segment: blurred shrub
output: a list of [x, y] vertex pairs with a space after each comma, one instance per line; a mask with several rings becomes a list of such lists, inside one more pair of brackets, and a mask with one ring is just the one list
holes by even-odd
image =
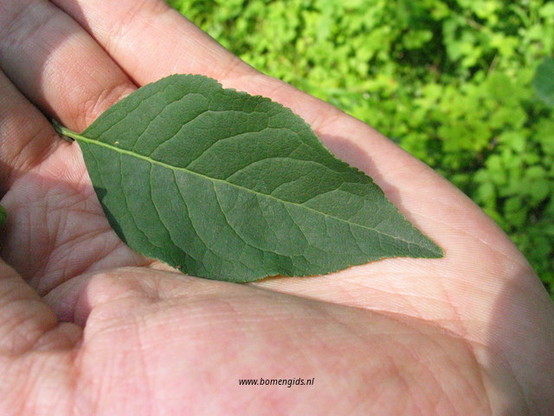
[[372, 125], [447, 177], [465, 192], [502, 226], [532, 263], [554, 296], [554, 63], [554, 2], [544, 0], [357, 0], [167, 0], [176, 8], [229, 49], [263, 72], [286, 81], [337, 106]]

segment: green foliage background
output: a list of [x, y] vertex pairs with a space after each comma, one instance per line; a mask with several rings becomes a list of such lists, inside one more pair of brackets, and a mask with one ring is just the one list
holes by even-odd
[[554, 1], [548, 0], [167, 0], [170, 4], [229, 49], [257, 69], [288, 82], [335, 105], [373, 126], [443, 174], [470, 196], [506, 231], [528, 258], [554, 297], [554, 85]]

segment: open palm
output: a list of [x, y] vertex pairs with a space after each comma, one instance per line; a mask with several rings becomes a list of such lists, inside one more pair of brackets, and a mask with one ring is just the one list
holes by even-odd
[[[525, 260], [504, 235], [476, 206], [445, 180], [366, 125], [281, 82], [258, 73], [227, 52], [159, 0], [56, 0], [0, 1], [0, 166], [3, 200], [10, 217], [2, 235], [0, 285], [0, 414], [13, 415], [246, 415], [306, 414], [327, 415], [430, 415], [550, 415], [554, 413], [554, 306]], [[339, 157], [371, 175], [408, 219], [446, 251], [443, 260], [389, 259], [320, 277], [268, 279], [245, 286], [184, 276], [133, 252], [120, 241], [108, 225], [89, 181], [78, 146], [57, 137], [44, 113], [77, 131], [85, 128], [105, 109], [138, 87], [173, 73], [198, 73], [217, 78], [223, 85], [269, 97], [286, 105], [308, 121], [324, 143]], [[314, 386], [240, 386], [239, 379], [314, 379]]]

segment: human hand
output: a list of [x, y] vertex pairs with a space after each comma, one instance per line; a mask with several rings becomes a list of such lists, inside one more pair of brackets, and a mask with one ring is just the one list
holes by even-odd
[[[470, 201], [445, 180], [367, 126], [285, 84], [262, 75], [235, 58], [160, 1], [44, 0], [15, 1], [0, 0], [0, 124], [0, 178], [9, 220], [2, 234], [0, 285], [0, 415], [178, 415], [371, 414], [550, 415], [554, 413], [554, 307], [535, 275], [505, 235]], [[370, 174], [408, 219], [446, 251], [443, 260], [388, 259], [325, 276], [306, 278], [277, 278], [241, 285], [211, 281], [160, 270], [162, 266], [129, 250], [111, 230], [96, 199], [77, 146], [59, 140], [43, 112], [78, 132], [88, 126], [102, 111], [138, 87], [173, 73], [200, 73], [217, 79], [225, 86], [271, 97], [298, 112], [337, 156]], [[239, 378], [314, 378], [314, 386], [239, 386]]]

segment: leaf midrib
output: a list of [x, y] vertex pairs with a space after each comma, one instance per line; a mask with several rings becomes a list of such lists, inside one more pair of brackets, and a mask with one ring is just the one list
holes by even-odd
[[63, 127], [63, 134], [71, 138], [93, 145], [106, 148], [121, 154], [141, 159], [149, 163], [154, 164], [172, 170], [185, 172], [202, 178], [206, 180], [222, 183], [236, 188], [241, 190], [272, 199], [281, 203], [289, 204], [297, 206], [317, 214], [342, 222], [346, 223], [352, 226], [358, 227], [372, 231], [380, 235], [388, 237], [392, 239], [416, 246], [432, 253], [431, 250], [415, 242], [407, 240], [401, 238], [358, 223], [353, 222], [322, 212], [300, 203], [279, 199], [274, 196], [269, 194], [265, 194], [237, 184], [220, 179], [215, 178], [184, 168], [176, 167], [144, 155], [127, 150], [98, 140], [92, 139], [72, 131]]

